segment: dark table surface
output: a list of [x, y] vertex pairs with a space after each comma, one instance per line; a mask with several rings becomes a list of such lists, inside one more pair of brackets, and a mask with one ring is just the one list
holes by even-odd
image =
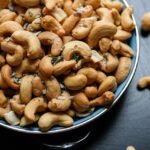
[[[134, 6], [135, 10], [135, 17], [137, 22], [140, 35], [140, 57], [138, 67], [135, 75], [130, 85], [125, 93], [121, 99], [114, 108], [101, 118], [97, 120], [95, 124], [92, 125], [93, 131], [90, 137], [86, 143], [75, 149], [94, 150], [125, 150], [127, 146], [132, 145], [138, 150], [150, 150], [150, 93], [149, 89], [142, 91], [137, 90], [136, 86], [138, 79], [145, 75], [150, 75], [150, 58], [149, 60], [150, 54], [150, 35], [142, 35], [140, 31], [140, 23], [141, 17], [145, 11], [150, 11], [150, 0], [128, 0], [128, 2]], [[25, 148], [29, 148], [34, 145], [36, 149], [41, 149], [40, 142], [42, 143], [43, 139], [47, 139], [50, 137], [41, 137], [37, 140], [34, 136], [28, 135], [30, 136], [20, 134], [0, 128], [0, 140], [1, 146], [5, 147], [0, 149], [12, 148], [19, 149]], [[54, 136], [53, 140], [63, 138], [59, 136], [56, 139]]]

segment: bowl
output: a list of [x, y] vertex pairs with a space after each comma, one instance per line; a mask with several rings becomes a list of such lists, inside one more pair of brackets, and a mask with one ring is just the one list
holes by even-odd
[[[43, 132], [39, 131], [38, 127], [32, 125], [28, 127], [12, 126], [8, 125], [4, 120], [0, 119], [0, 126], [5, 127], [5, 128], [20, 132], [32, 134], [53, 134], [60, 133], [68, 131], [73, 130], [82, 126], [84, 126], [97, 119], [103, 115], [111, 109], [121, 98], [121, 97], [128, 87], [131, 82], [132, 79], [135, 73], [137, 67], [139, 55], [139, 36], [136, 22], [134, 16], [132, 16], [135, 24], [136, 25], [135, 29], [132, 34], [132, 36], [129, 41], [129, 44], [132, 48], [134, 52], [134, 57], [132, 58], [132, 62], [130, 71], [128, 76], [124, 82], [118, 87], [115, 93], [115, 99], [113, 103], [107, 108], [100, 108], [96, 109], [93, 113], [88, 116], [84, 118], [80, 118], [75, 119], [74, 125], [70, 127], [64, 128], [65, 127], [60, 127], [58, 126], [54, 127], [48, 131], [47, 132]], [[126, 0], [122, 0], [122, 1], [127, 8], [128, 4]]]

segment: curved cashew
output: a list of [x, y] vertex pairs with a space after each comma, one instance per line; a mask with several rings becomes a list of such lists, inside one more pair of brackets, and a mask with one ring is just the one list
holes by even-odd
[[39, 40], [33, 33], [26, 31], [20, 31], [22, 30], [14, 32], [12, 36], [13, 40], [17, 42], [18, 43], [22, 44], [26, 44], [28, 45], [27, 56], [31, 59], [35, 59], [40, 58], [43, 54], [44, 53], [41, 47], [40, 41]]
[[2, 76], [0, 71], [0, 88], [4, 89], [7, 88], [8, 88], [8, 86], [4, 79], [3, 80]]
[[149, 23], [150, 17], [150, 12], [147, 12], [147, 14], [146, 12], [142, 18], [141, 23], [142, 21], [142, 29], [146, 31], [150, 31], [150, 21]]
[[32, 84], [33, 76], [31, 75], [27, 75], [23, 77], [21, 81], [20, 88], [20, 98], [22, 103], [25, 104], [26, 104], [31, 100], [32, 96]]
[[51, 47], [50, 51], [53, 56], [57, 56], [60, 55], [62, 46], [63, 46], [63, 43], [60, 37], [56, 34], [52, 32], [44, 31], [46, 32], [42, 32], [41, 35], [40, 33], [38, 37], [40, 41], [43, 45], [51, 45]]
[[56, 98], [61, 95], [61, 90], [60, 85], [56, 78], [52, 77], [51, 78], [46, 80], [45, 82], [46, 86], [46, 95], [49, 101], [50, 100], [54, 98]]
[[51, 10], [49, 11], [53, 10], [56, 5], [56, 0], [42, 0], [48, 10]]
[[111, 46], [112, 42], [112, 40], [108, 38], [102, 38], [99, 42], [99, 47], [101, 52], [104, 53], [108, 52]]
[[34, 20], [33, 21], [30, 25], [29, 23], [28, 27], [29, 31], [33, 31], [31, 32], [36, 31], [37, 31], [41, 29], [41, 18], [37, 18]]
[[65, 20], [63, 23], [63, 25], [62, 25], [64, 29], [66, 34], [69, 34], [73, 29], [77, 23], [80, 19], [80, 15], [79, 15], [75, 13], [71, 15], [67, 18]]
[[37, 18], [41, 16], [42, 15], [41, 12], [41, 8], [31, 8], [27, 9], [27, 10], [24, 15], [24, 19], [28, 22], [30, 23], [36, 19]]
[[98, 90], [96, 86], [88, 86], [84, 89], [85, 95], [89, 98], [95, 98], [97, 96], [98, 92]]
[[86, 0], [85, 3], [86, 5], [90, 5], [95, 9], [96, 9], [100, 7], [100, 1], [98, 0]]
[[91, 30], [93, 25], [96, 20], [94, 17], [89, 17], [91, 18], [84, 18], [80, 19], [79, 23], [78, 23], [74, 29], [72, 31], [72, 36], [77, 39], [79, 40], [83, 39], [87, 37], [90, 31]]
[[25, 22], [23, 16], [21, 14], [17, 16], [14, 21], [18, 23], [23, 26]]
[[4, 65], [6, 61], [5, 60], [4, 56], [2, 55], [0, 55], [0, 67]]
[[117, 29], [115, 25], [111, 23], [103, 21], [99, 21], [99, 23], [98, 21], [92, 29], [88, 37], [88, 45], [91, 47], [95, 47], [100, 39], [104, 37], [110, 37], [114, 35], [117, 31]]
[[65, 0], [64, 5], [64, 10], [67, 14], [69, 16], [75, 13], [75, 12], [72, 8], [72, 2], [73, 4], [72, 0]]
[[73, 5], [72, 3], [72, 8], [75, 10], [81, 6], [83, 6], [85, 2], [85, 0], [74, 0]]
[[10, 105], [9, 102], [5, 108], [0, 107], [0, 118], [4, 118], [4, 115], [11, 111]]
[[26, 72], [31, 73], [35, 73], [37, 71], [39, 64], [40, 60], [36, 59], [38, 60], [30, 60], [26, 58], [22, 61], [21, 65], [20, 65], [15, 69], [16, 75], [16, 77], [22, 77], [23, 73], [28, 73]]
[[97, 76], [97, 71], [94, 69], [90, 67], [85, 67], [87, 68], [83, 68], [78, 71], [77, 74], [82, 74], [86, 76], [88, 81], [87, 82], [88, 85], [92, 84], [95, 80], [96, 82]]
[[9, 53], [6, 55], [6, 59], [9, 65], [14, 66], [18, 66], [22, 62], [24, 54], [24, 50], [21, 46], [14, 43], [10, 41], [6, 42], [8, 41], [4, 41], [2, 42], [1, 43], [1, 50], [5, 51], [3, 52]]
[[74, 95], [73, 101], [73, 105], [74, 109], [78, 112], [83, 112], [88, 111], [90, 107], [89, 106], [89, 101], [87, 97], [84, 93], [80, 92], [81, 93], [76, 93], [78, 94]]
[[100, 71], [97, 72], [97, 77], [96, 81], [100, 84], [104, 81], [107, 76], [105, 76], [107, 75]]
[[34, 95], [38, 97], [41, 96], [42, 96], [43, 88], [44, 88], [40, 77], [37, 76], [33, 78], [32, 83], [32, 91]]
[[112, 104], [113, 100], [114, 102], [114, 97], [115, 97], [114, 93], [109, 91], [106, 91], [103, 95], [97, 98], [95, 98], [95, 99], [90, 101], [90, 105], [91, 107], [100, 106], [104, 106]]
[[102, 83], [100, 85], [98, 91], [98, 96], [100, 96], [107, 91], [115, 91], [117, 87], [117, 82], [115, 77], [113, 76], [109, 76], [107, 77], [106, 77]]
[[79, 54], [83, 57], [85, 58], [89, 58], [92, 54], [92, 52], [89, 46], [85, 43], [81, 41], [71, 41], [69, 42], [64, 45], [64, 49], [62, 53], [63, 56], [65, 60], [70, 60], [74, 53], [78, 53]]
[[63, 74], [74, 67], [76, 63], [76, 61], [75, 60], [71, 60], [69, 61], [65, 61], [57, 63], [54, 67], [53, 75], [54, 74], [56, 76]]
[[14, 0], [14, 2], [20, 6], [27, 8], [38, 6], [40, 4], [40, 0]]
[[113, 55], [117, 55], [118, 54], [125, 57], [132, 57], [133, 55], [133, 51], [131, 47], [124, 43], [119, 41], [120, 40], [114, 40], [112, 43], [111, 50], [111, 52]]
[[86, 86], [87, 82], [87, 77], [85, 75], [81, 74], [76, 74], [78, 75], [71, 75], [67, 76], [64, 80], [64, 83], [67, 88], [71, 90], [80, 90]]
[[39, 128], [43, 131], [45, 131], [49, 130], [52, 126], [57, 125], [63, 126], [66, 127], [73, 125], [73, 119], [68, 115], [63, 113], [55, 114], [57, 113], [48, 112], [44, 114], [40, 117], [40, 118], [38, 122], [38, 124]]
[[121, 17], [117, 9], [113, 8], [112, 11], [112, 15], [114, 19], [115, 24], [118, 26], [121, 24]]
[[0, 107], [6, 107], [6, 106], [8, 102], [8, 100], [3, 91], [4, 90], [0, 90]]
[[116, 33], [113, 37], [114, 40], [125, 41], [129, 39], [132, 35], [131, 33], [124, 30], [118, 28]]
[[65, 92], [63, 93], [62, 94], [62, 95], [56, 98], [53, 98], [50, 102], [49, 100], [48, 107], [52, 112], [63, 112], [68, 110], [71, 105], [70, 94], [66, 92]]
[[1, 0], [0, 3], [0, 9], [3, 9], [8, 7], [9, 1], [10, 0]]
[[135, 27], [135, 25], [131, 17], [131, 16], [133, 12], [133, 8], [130, 6], [131, 7], [128, 7], [122, 12], [121, 17], [121, 22], [122, 28], [126, 31], [127, 31], [131, 32]]
[[23, 104], [21, 104], [20, 96], [19, 95], [15, 95], [15, 97], [14, 95], [12, 99], [10, 99], [10, 104], [11, 108], [16, 114], [21, 115], [24, 113], [25, 105]]
[[2, 77], [8, 86], [12, 88], [17, 90], [18, 88], [19, 90], [19, 85], [13, 82], [11, 75], [12, 77], [12, 68], [7, 64], [5, 65], [1, 68], [1, 73]]
[[39, 70], [42, 76], [45, 77], [50, 77], [52, 75], [54, 68], [51, 62], [52, 58], [49, 56], [44, 56], [40, 62], [39, 66]]
[[117, 57], [110, 54], [111, 53], [106, 53], [102, 56], [104, 56], [104, 60], [103, 60], [99, 63], [101, 67], [101, 71], [102, 70], [107, 73], [109, 73], [114, 72], [117, 68], [119, 64], [119, 61]]
[[0, 37], [2, 37], [8, 34], [11, 34], [18, 30], [23, 30], [22, 26], [18, 23], [14, 21], [7, 21], [1, 24], [0, 25]]
[[101, 5], [110, 9], [114, 8], [118, 10], [120, 13], [122, 11], [123, 7], [123, 3], [122, 3], [119, 1], [103, 0], [101, 0]]
[[62, 26], [56, 19], [49, 15], [46, 15], [48, 16], [43, 17], [41, 21], [41, 26], [46, 30], [50, 31], [50, 30], [57, 34], [57, 35], [62, 36], [65, 34], [65, 31]]
[[63, 41], [63, 44], [65, 44], [69, 42], [74, 40], [75, 39], [71, 36], [64, 36], [62, 37]]
[[138, 86], [141, 90], [142, 89], [146, 88], [150, 86], [150, 76], [144, 76], [146, 77], [142, 77], [138, 82]]
[[46, 110], [47, 109], [47, 105], [44, 101], [44, 99], [40, 97], [35, 97], [37, 98], [34, 98], [26, 105], [24, 113], [25, 117], [29, 120], [34, 121], [36, 119], [36, 115], [34, 115], [38, 112], [42, 112]]
[[128, 76], [131, 66], [131, 59], [127, 57], [121, 57], [119, 63], [119, 65], [115, 73], [115, 77], [117, 81], [118, 84], [122, 83], [126, 78]]

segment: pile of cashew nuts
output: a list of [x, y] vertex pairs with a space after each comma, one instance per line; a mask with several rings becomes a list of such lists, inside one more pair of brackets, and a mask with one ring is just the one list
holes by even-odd
[[72, 126], [74, 122], [72, 118], [79, 117], [84, 117], [90, 114], [98, 107], [106, 107], [114, 102], [115, 97], [114, 93], [117, 88], [127, 77], [131, 66], [131, 60], [134, 54], [132, 48], [128, 45], [128, 41], [132, 35], [135, 25], [132, 19], [133, 8], [129, 5], [126, 9], [120, 1], [102, 0], [13, 0], [9, 2], [9, 0], [0, 0], [0, 48], [1, 46], [0, 57], [0, 118], [3, 118], [9, 125], [19, 125], [23, 127], [28, 125], [37, 124], [41, 131], [46, 131], [55, 125], [59, 125], [65, 127]]

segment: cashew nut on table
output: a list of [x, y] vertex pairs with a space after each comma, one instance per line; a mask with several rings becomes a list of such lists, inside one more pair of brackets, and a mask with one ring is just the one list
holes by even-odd
[[[130, 71], [131, 65], [131, 60], [134, 56], [133, 50], [128, 43], [129, 40], [135, 27], [134, 21], [132, 19], [133, 7], [124, 8], [122, 2], [115, 0], [114, 1], [108, 0], [9, 0], [1, 0], [0, 3], [0, 88], [0, 118], [5, 120], [9, 124], [14, 126], [19, 125], [22, 127], [34, 124], [38, 126], [41, 131], [45, 132], [49, 130], [54, 126], [59, 126], [68, 127], [73, 125], [77, 117], [86, 117], [101, 107], [107, 107], [113, 103], [115, 99], [115, 92], [117, 88], [127, 77]], [[139, 82], [139, 86], [142, 88], [149, 86], [149, 77], [146, 77]], [[150, 26], [146, 21], [150, 14], [146, 14], [143, 19], [143, 29], [149, 30]], [[11, 2], [12, 7], [10, 11], [9, 2]]]

